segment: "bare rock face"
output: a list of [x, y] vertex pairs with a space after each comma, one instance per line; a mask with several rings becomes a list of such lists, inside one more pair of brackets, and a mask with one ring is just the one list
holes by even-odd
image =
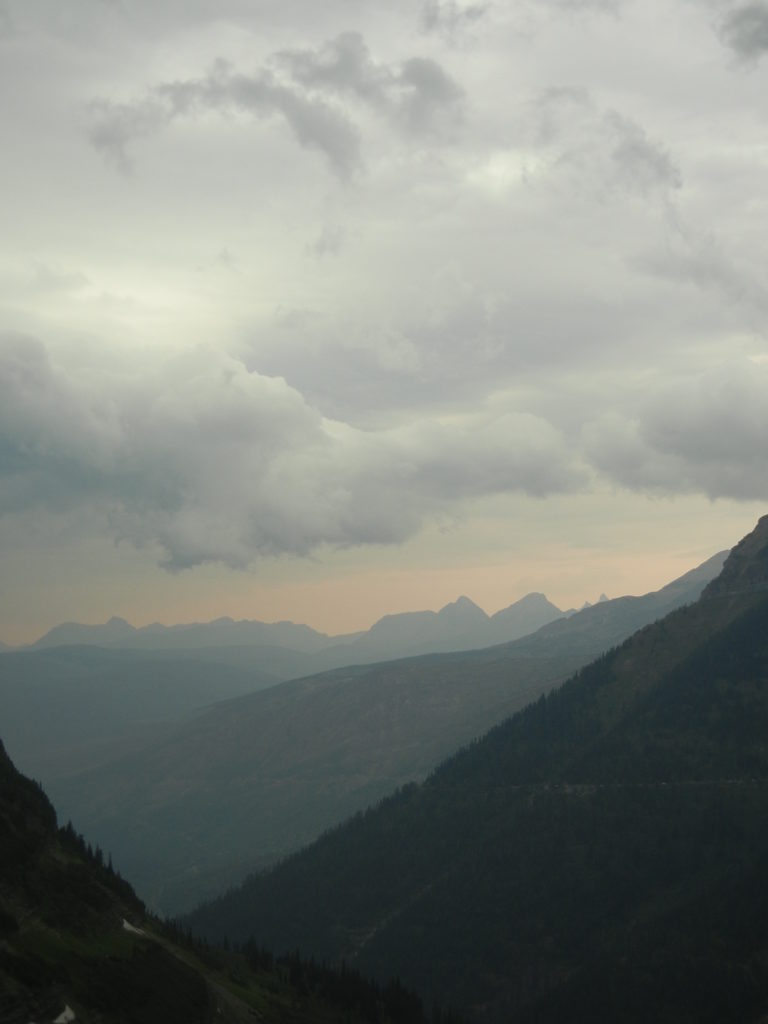
[[703, 593], [704, 598], [718, 597], [764, 590], [768, 589], [768, 515], [761, 517], [753, 531], [742, 539], [732, 550], [727, 559], [719, 576], [708, 584]]

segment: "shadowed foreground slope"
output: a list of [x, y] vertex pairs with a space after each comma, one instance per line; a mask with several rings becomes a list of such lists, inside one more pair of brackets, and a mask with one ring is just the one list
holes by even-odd
[[728, 558], [722, 573], [697, 603], [643, 629], [626, 642], [441, 766], [422, 786], [414, 785], [347, 823], [273, 870], [191, 916], [192, 927], [211, 936], [255, 934], [262, 942], [289, 949], [301, 935], [306, 952], [400, 976], [426, 993], [439, 990], [478, 1021], [757, 1021], [768, 1009], [768, 592], [768, 516]]
[[260, 949], [250, 948], [241, 955], [213, 951], [184, 939], [146, 914], [132, 890], [70, 827], [58, 830], [53, 809], [39, 786], [17, 772], [0, 742], [0, 1020], [5, 1024], [72, 1022], [78, 1024], [251, 1024], [255, 1021], [271, 1024], [427, 1024], [419, 999], [395, 981], [379, 988], [350, 971], [338, 975], [294, 957], [279, 963]]

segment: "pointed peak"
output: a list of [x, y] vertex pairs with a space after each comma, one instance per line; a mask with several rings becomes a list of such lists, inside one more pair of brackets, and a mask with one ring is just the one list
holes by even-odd
[[438, 613], [438, 618], [443, 620], [458, 616], [462, 619], [470, 618], [486, 620], [488, 617], [484, 610], [463, 594], [455, 601], [444, 606]]
[[511, 607], [521, 607], [528, 606], [532, 607], [536, 606], [554, 608], [555, 606], [549, 600], [544, 593], [538, 592], [530, 592], [515, 602]]

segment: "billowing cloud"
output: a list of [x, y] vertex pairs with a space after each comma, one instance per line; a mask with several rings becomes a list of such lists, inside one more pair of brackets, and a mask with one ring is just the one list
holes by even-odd
[[400, 543], [417, 533], [426, 520], [460, 510], [466, 500], [513, 493], [539, 497], [589, 490], [594, 472], [632, 491], [671, 494], [695, 493], [748, 500], [768, 497], [768, 365], [737, 365], [659, 386], [648, 399], [638, 390], [630, 403], [595, 393], [580, 435], [566, 433], [554, 420], [526, 410], [516, 397], [500, 393], [474, 411], [448, 417], [410, 418], [397, 426], [364, 430], [324, 417], [284, 380], [250, 371], [239, 361], [212, 349], [193, 350], [144, 368], [140, 379], [102, 367], [68, 368], [56, 362], [43, 344], [25, 336], [3, 335], [0, 346], [0, 516], [19, 517], [36, 508], [55, 513], [80, 507], [100, 510], [114, 538], [161, 546], [165, 566], [176, 570], [211, 561], [242, 569], [263, 555], [309, 554], [318, 547]]
[[231, 357], [209, 350], [193, 351], [143, 371], [141, 382], [108, 370], [66, 371], [35, 339], [5, 335], [0, 348], [0, 469], [3, 497], [0, 514], [17, 515], [32, 507], [57, 511], [80, 502], [102, 508], [114, 537], [162, 546], [166, 566], [177, 569], [212, 560], [242, 568], [261, 555], [308, 553], [323, 544], [344, 546], [402, 541], [416, 532], [426, 517], [469, 498], [496, 493], [518, 492], [539, 496], [573, 490], [584, 477], [558, 430], [533, 416], [494, 408], [449, 421], [418, 421], [390, 430], [364, 431], [321, 417], [286, 381], [251, 372]]
[[747, 60], [755, 60], [768, 51], [768, 4], [761, 2], [754, 2], [736, 6], [725, 15], [720, 24], [719, 29], [721, 40], [741, 58]]

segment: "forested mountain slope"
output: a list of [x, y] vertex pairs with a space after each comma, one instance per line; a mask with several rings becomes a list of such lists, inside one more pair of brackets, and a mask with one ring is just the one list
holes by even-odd
[[280, 963], [255, 946], [238, 955], [213, 951], [181, 939], [180, 935], [147, 915], [129, 885], [69, 826], [58, 830], [53, 809], [39, 786], [16, 771], [0, 741], [0, 1020], [5, 1024], [65, 1024], [254, 1024], [423, 1024], [428, 1020], [417, 998], [396, 981], [377, 987], [350, 971], [340, 975], [294, 957]]
[[768, 516], [739, 544], [700, 600], [648, 627], [445, 763], [423, 785], [413, 785], [320, 839], [314, 845], [190, 917], [194, 927], [211, 936], [255, 936], [279, 948], [301, 941], [307, 953], [398, 974], [427, 993], [439, 989], [475, 1019], [492, 1021], [758, 1021], [768, 1007], [768, 608]]
[[422, 779], [446, 756], [568, 677], [571, 672], [640, 626], [664, 614], [671, 607], [695, 598], [721, 566], [724, 555], [716, 557], [654, 594], [604, 602], [510, 644], [472, 652], [439, 655], [340, 669], [222, 703], [166, 732], [145, 748], [75, 777], [41, 774], [59, 812], [78, 821], [101, 845], [113, 851], [143, 896], [164, 912], [179, 912], [239, 881], [250, 870], [273, 861], [316, 838], [323, 831], [410, 781]]

